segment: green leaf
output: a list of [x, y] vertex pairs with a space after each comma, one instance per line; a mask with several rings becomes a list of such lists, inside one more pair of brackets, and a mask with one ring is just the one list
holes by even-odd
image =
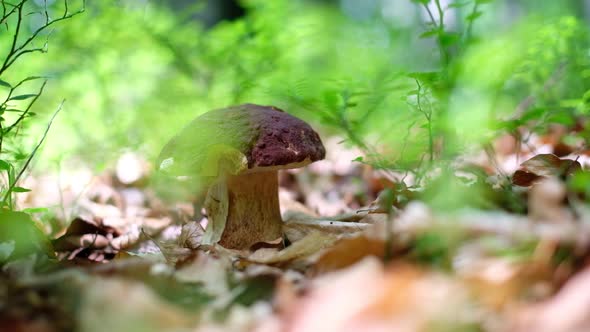
[[21, 211], [29, 214], [36, 213], [44, 213], [49, 211], [49, 209], [44, 207], [38, 207], [36, 208], [26, 208]]
[[411, 2], [419, 4], [426, 5], [430, 3], [430, 0], [411, 0]]
[[428, 38], [439, 35], [441, 30], [437, 28], [435, 29], [433, 29], [426, 31], [419, 35], [419, 38]]
[[28, 81], [35, 80], [43, 78], [46, 78], [42, 76], [30, 76], [26, 78], [20, 82], [21, 84]]
[[358, 162], [364, 162], [364, 160], [363, 156], [358, 156], [360, 157], [357, 157], [351, 161]]
[[[0, 213], [0, 243], [14, 243], [14, 249], [12, 251], [9, 259], [24, 257], [31, 255], [33, 253], [42, 253], [46, 255], [53, 255], [53, 248], [45, 235], [28, 214], [22, 212], [18, 212], [2, 210]], [[4, 262], [0, 259], [0, 264]]]
[[0, 86], [6, 87], [8, 88], [12, 88], [12, 87], [9, 83], [5, 81], [0, 79]]
[[24, 95], [19, 95], [12, 97], [9, 99], [7, 100], [27, 100], [25, 99], [33, 98], [37, 96], [37, 94], [22, 94]]
[[579, 106], [584, 103], [583, 102], [582, 99], [563, 99], [559, 101], [559, 106], [560, 106], [564, 108], [575, 108]]
[[560, 112], [558, 113], [554, 113], [550, 115], [546, 118], [547, 123], [555, 123], [562, 124], [568, 126], [574, 125], [575, 121], [574, 117], [570, 114], [565, 112]]
[[7, 162], [3, 160], [0, 160], [0, 170], [4, 170], [9, 171], [11, 169], [11, 165]]
[[493, 2], [496, 0], [476, 0], [476, 4], [480, 5], [483, 4], [488, 4]]
[[436, 72], [413, 72], [408, 74], [408, 77], [418, 80], [423, 83], [428, 84], [433, 84], [437, 81], [438, 81], [440, 77], [440, 73]]
[[328, 90], [323, 93], [323, 99], [325, 104], [328, 109], [332, 110], [336, 110], [340, 108], [341, 102], [341, 96], [339, 92], [334, 90]]
[[460, 39], [460, 35], [456, 33], [453, 33], [445, 32], [440, 34], [439, 39], [440, 37], [440, 41], [443, 46], [449, 46], [457, 43]]
[[474, 21], [482, 15], [484, 13], [481, 11], [475, 11], [466, 17], [466, 21], [470, 22], [473, 21]]
[[447, 6], [447, 8], [461, 8], [466, 6], [470, 3], [468, 2], [456, 2]]
[[12, 190], [14, 192], [20, 193], [29, 192], [32, 190], [30, 189], [21, 187], [15, 186], [17, 187], [13, 187]]
[[20, 160], [24, 160], [28, 158], [29, 156], [28, 154], [22, 151], [15, 151], [14, 155], [14, 159], [20, 161]]
[[578, 191], [582, 192], [586, 191], [590, 191], [590, 172], [577, 172], [570, 178], [569, 183], [570, 187], [575, 190]]

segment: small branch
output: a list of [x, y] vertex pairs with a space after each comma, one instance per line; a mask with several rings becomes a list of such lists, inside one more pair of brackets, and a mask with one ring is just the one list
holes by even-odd
[[[474, 21], [473, 19], [469, 21], [464, 37], [464, 41], [466, 42], [470, 40], [472, 35], [473, 25]], [[474, 17], [476, 14], [478, 10], [479, 3], [476, 1], [470, 14], [471, 17]]]
[[10, 49], [0, 70], [0, 76], [1, 76], [3, 72], [7, 69], [9, 65], [7, 64], [9, 63], [12, 56], [15, 52], [17, 42], [20, 29], [22, 22], [22, 7], [24, 4], [26, 0], [23, 0], [18, 6], [14, 8], [17, 10], [17, 15], [18, 15], [15, 29], [15, 33], [14, 33]]
[[444, 29], [444, 10], [443, 10], [439, 0], [435, 0], [435, 3], [438, 11], [439, 19], [440, 20], [439, 25], [441, 29]]
[[47, 83], [47, 80], [45, 80], [39, 90], [39, 91], [32, 100], [27, 107], [15, 122], [8, 127], [5, 131], [1, 133], [2, 135], [3, 136], [7, 134], [19, 124], [26, 116], [29, 112], [32, 107], [41, 95]]
[[13, 7], [10, 11], [11, 12], [6, 13], [6, 5], [7, 3], [4, 1], [2, 1], [3, 13], [2, 18], [0, 18], [0, 24], [1, 24], [5, 23], [8, 18], [9, 17], [13, 14], [14, 14], [18, 7], [22, 6], [27, 0], [24, 0], [19, 3], [20, 4], [14, 5], [12, 4], [7, 4], [9, 5]]
[[3, 64], [0, 68], [0, 76], [20, 57], [25, 54], [42, 50], [38, 48], [30, 49], [25, 49], [38, 35], [49, 27], [56, 23], [73, 17], [85, 11], [86, 5], [86, 1], [84, 0], [81, 9], [73, 13], [69, 14], [68, 0], [64, 0], [65, 4], [65, 8], [61, 17], [52, 20], [48, 20], [48, 14], [45, 10], [46, 20], [45, 24], [33, 32], [20, 46], [16, 47], [19, 32], [22, 21], [22, 8], [26, 0], [24, 0], [16, 7], [17, 9], [18, 17], [16, 29], [13, 39], [11, 48], [7, 55]]
[[434, 26], [438, 26], [438, 25], [434, 16], [428, 5], [429, 4], [423, 4], [423, 6], [427, 12], [430, 18], [433, 25]]
[[418, 87], [417, 95], [417, 106], [415, 106], [416, 110], [424, 115], [427, 122], [427, 126], [429, 142], [429, 160], [431, 164], [434, 162], [434, 143], [432, 127], [432, 105], [429, 101], [429, 111], [424, 110], [422, 107], [422, 102], [421, 98], [423, 93], [423, 87], [419, 80], [415, 78], [415, 81]]

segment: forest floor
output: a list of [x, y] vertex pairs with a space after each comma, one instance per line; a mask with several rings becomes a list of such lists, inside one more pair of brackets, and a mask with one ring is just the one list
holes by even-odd
[[[146, 183], [152, 170], [149, 163], [134, 153], [123, 154], [116, 167], [99, 175], [78, 165], [67, 165], [68, 173], [28, 177], [24, 186], [33, 190], [21, 196], [21, 206], [45, 206], [56, 212], [46, 227], [57, 255], [39, 268], [39, 256], [29, 256], [4, 265], [0, 280], [0, 326], [2, 331], [350, 331], [590, 331], [590, 270], [588, 263], [590, 244], [590, 213], [582, 195], [566, 185], [568, 178], [577, 168], [589, 166], [589, 155], [561, 144], [558, 128], [521, 146], [509, 135], [498, 139], [487, 153], [463, 158], [455, 173], [466, 185], [485, 184], [501, 194], [489, 208], [442, 209], [423, 201], [420, 188], [411, 185], [412, 175], [375, 170], [354, 160], [361, 152], [344, 148], [337, 138], [327, 139], [327, 159], [280, 175], [280, 201], [287, 246], [282, 249], [282, 243], [266, 243], [249, 250], [230, 250], [217, 245], [205, 246], [200, 243], [207, 221], [190, 201], [170, 203], [161, 199]], [[379, 194], [384, 188], [394, 188], [396, 206], [384, 206]]]

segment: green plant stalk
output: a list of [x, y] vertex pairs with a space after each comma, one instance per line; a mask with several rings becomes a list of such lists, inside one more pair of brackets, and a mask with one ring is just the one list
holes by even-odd
[[62, 110], [65, 100], [60, 103], [60, 104], [50, 119], [48, 124], [40, 140], [35, 147], [27, 159], [25, 163], [21, 169], [18, 174], [10, 184], [10, 185], [2, 200], [2, 205], [6, 205], [5, 204], [8, 198], [11, 210], [13, 208], [12, 203], [11, 195], [16, 185], [28, 167], [31, 161], [44, 141], [45, 141], [47, 135], [52, 125], [54, 120], [58, 113]]
[[434, 143], [432, 127], [432, 106], [430, 106], [430, 111], [426, 111], [422, 109], [421, 96], [423, 89], [423, 87], [416, 78], [416, 83], [418, 86], [417, 101], [417, 105], [418, 111], [424, 115], [427, 121], [427, 125], [429, 145], [429, 160], [431, 164], [434, 162]]
[[444, 32], [445, 27], [444, 24], [444, 10], [443, 10], [439, 0], [435, 0], [436, 5], [438, 14], [438, 23], [433, 13], [427, 4], [423, 4], [423, 6], [427, 12], [431, 20], [432, 25], [438, 28], [437, 40], [438, 48], [439, 48], [440, 58], [443, 68], [447, 69], [446, 68], [450, 62], [450, 57], [447, 49], [444, 47], [441, 36]]
[[[464, 39], [464, 43], [466, 43], [471, 39], [473, 28], [473, 24], [475, 20], [476, 19], [473, 19], [469, 21], [465, 32]], [[479, 6], [479, 4], [476, 0], [473, 7], [470, 16], [472, 16], [476, 14]]]

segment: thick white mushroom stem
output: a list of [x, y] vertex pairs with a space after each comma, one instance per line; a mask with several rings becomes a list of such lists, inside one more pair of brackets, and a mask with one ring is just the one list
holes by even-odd
[[282, 237], [282, 224], [278, 196], [278, 171], [274, 171], [255, 172], [241, 175], [227, 176], [226, 182], [228, 206], [224, 229], [219, 242], [223, 247], [235, 249], [248, 249], [254, 244], [260, 242], [269, 242]]

